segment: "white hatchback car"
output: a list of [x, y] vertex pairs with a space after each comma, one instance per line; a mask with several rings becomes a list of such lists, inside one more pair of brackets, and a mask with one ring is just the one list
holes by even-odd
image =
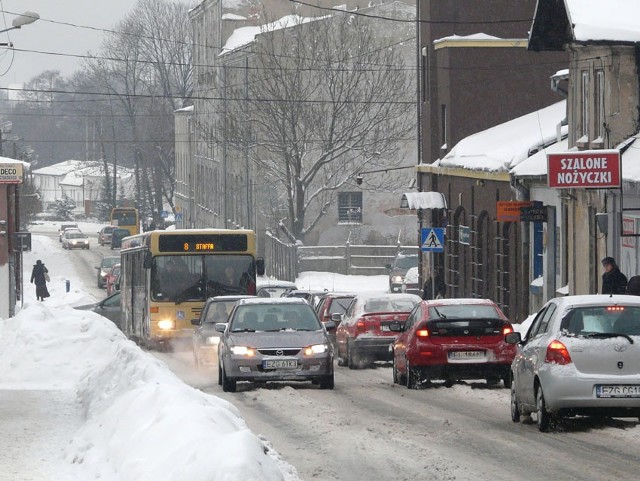
[[640, 296], [616, 295], [587, 295], [562, 297], [550, 300], [537, 314], [523, 339], [518, 331], [505, 335], [506, 342], [519, 345], [511, 369], [513, 381], [511, 387], [511, 414], [513, 422], [520, 422], [521, 416], [536, 413], [538, 428], [543, 432], [549, 430], [555, 419], [579, 415], [600, 415], [616, 417], [640, 417]]

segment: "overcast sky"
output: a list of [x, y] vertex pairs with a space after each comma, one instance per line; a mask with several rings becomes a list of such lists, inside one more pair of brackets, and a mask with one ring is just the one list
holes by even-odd
[[[0, 0], [0, 30], [10, 27], [15, 16], [26, 11], [32, 11], [38, 13], [41, 19], [20, 29], [0, 34], [0, 42], [13, 42], [15, 51], [13, 56], [10, 49], [0, 47], [0, 87], [5, 88], [12, 83], [24, 83], [45, 70], [58, 69], [66, 78], [79, 68], [81, 58], [66, 55], [85, 55], [88, 51], [96, 52], [100, 45], [104, 34], [100, 29], [108, 29], [115, 26], [135, 5], [135, 0]], [[190, 5], [198, 4], [198, 0], [173, 0]], [[91, 27], [96, 30], [81, 27]]]

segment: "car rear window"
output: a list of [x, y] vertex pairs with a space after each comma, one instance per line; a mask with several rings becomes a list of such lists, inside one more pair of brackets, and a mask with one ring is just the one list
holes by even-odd
[[499, 319], [501, 318], [497, 310], [492, 305], [482, 305], [478, 304], [472, 305], [466, 305], [458, 304], [456, 305], [448, 305], [434, 306], [429, 308], [429, 317], [432, 319], [456, 319], [479, 318], [488, 318]]
[[570, 334], [584, 335], [585, 334], [613, 334], [640, 335], [640, 306], [591, 306], [572, 309], [566, 313], [561, 322], [560, 329], [565, 331]]

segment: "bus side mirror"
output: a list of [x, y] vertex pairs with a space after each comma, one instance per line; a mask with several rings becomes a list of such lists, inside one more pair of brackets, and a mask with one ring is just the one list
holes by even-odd
[[264, 258], [257, 258], [256, 263], [257, 275], [262, 276], [264, 276], [265, 272], [265, 263]]
[[150, 252], [148, 251], [146, 251], [144, 256], [143, 267], [146, 269], [150, 269], [152, 266], [152, 256]]

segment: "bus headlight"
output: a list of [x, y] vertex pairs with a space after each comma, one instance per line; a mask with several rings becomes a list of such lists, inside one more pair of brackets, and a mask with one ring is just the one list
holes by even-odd
[[171, 330], [175, 329], [175, 321], [173, 320], [162, 320], [158, 322], [158, 328], [162, 330]]

